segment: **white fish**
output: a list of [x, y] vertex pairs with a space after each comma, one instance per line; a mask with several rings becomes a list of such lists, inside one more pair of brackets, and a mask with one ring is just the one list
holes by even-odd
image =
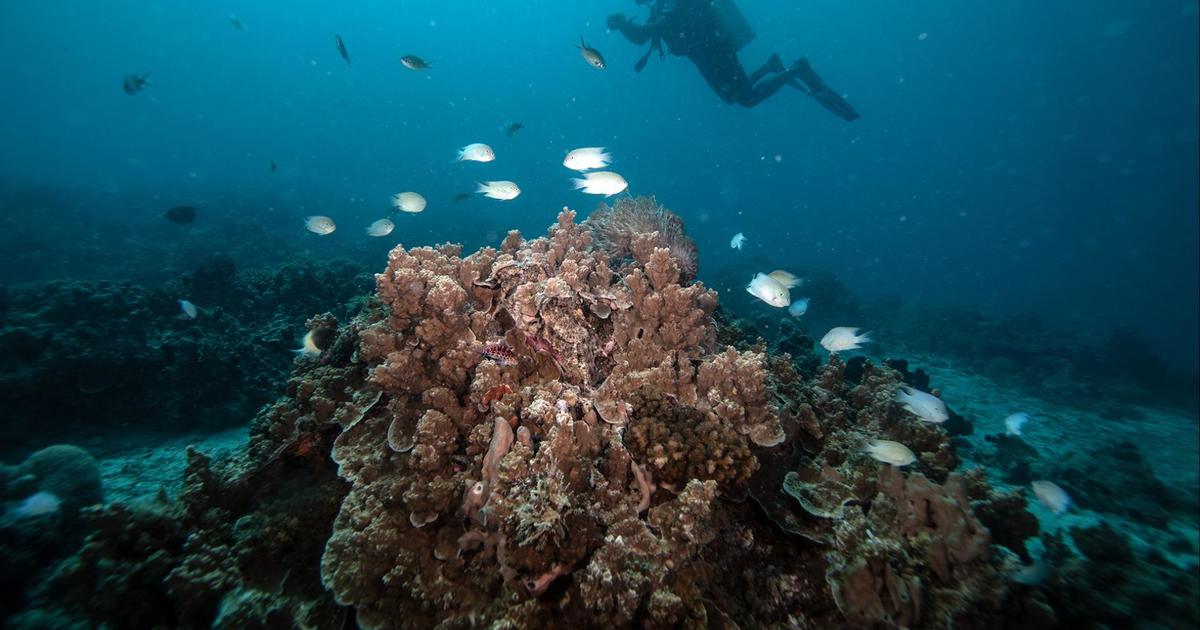
[[198, 314], [198, 309], [194, 304], [187, 300], [178, 300], [180, 306], [182, 311], [188, 319], [195, 319]]
[[859, 349], [863, 343], [871, 342], [870, 333], [857, 334], [860, 328], [852, 327], [834, 327], [820, 340], [820, 345], [829, 352], [836, 352]]
[[314, 332], [310, 329], [303, 338], [301, 347], [292, 352], [302, 357], [311, 358], [318, 357], [322, 354], [322, 350], [317, 346], [314, 340]]
[[803, 279], [800, 278], [789, 272], [782, 270], [775, 270], [768, 274], [771, 277], [787, 288], [789, 289], [797, 287], [803, 283]]
[[569, 151], [564, 159], [563, 165], [571, 170], [582, 171], [605, 168], [609, 165], [612, 160], [612, 156], [608, 153], [604, 151], [604, 147], [583, 147]]
[[476, 193], [480, 193], [489, 198], [500, 200], [511, 200], [517, 197], [521, 192], [520, 188], [513, 181], [490, 181], [479, 183], [477, 185]]
[[878, 461], [896, 466], [905, 466], [916, 462], [916, 456], [910, 449], [901, 443], [889, 440], [877, 440], [871, 442], [862, 450]]
[[1036, 480], [1030, 484], [1033, 491], [1041, 503], [1048, 508], [1055, 514], [1063, 514], [1069, 509], [1072, 503], [1071, 497], [1059, 486], [1053, 482], [1042, 480]]
[[801, 298], [794, 301], [788, 308], [789, 315], [798, 318], [804, 315], [808, 310], [810, 299], [808, 298]]
[[417, 192], [402, 192], [393, 195], [393, 206], [400, 211], [410, 213], [421, 213], [426, 207], [427, 203], [425, 198]]
[[305, 226], [309, 231], [319, 235], [327, 235], [333, 233], [336, 227], [334, 222], [330, 217], [317, 215], [305, 218]]
[[386, 236], [392, 232], [395, 226], [391, 220], [384, 218], [373, 222], [366, 230], [367, 235], [375, 237], [379, 237]]
[[754, 276], [751, 282], [746, 288], [747, 292], [772, 306], [781, 308], [786, 307], [790, 304], [790, 295], [788, 289], [766, 274], [759, 273]]
[[1023, 426], [1029, 421], [1030, 417], [1027, 413], [1020, 412], [1010, 415], [1005, 419], [1006, 433], [1009, 435], [1021, 436]]
[[61, 500], [53, 493], [46, 491], [40, 491], [28, 497], [17, 506], [13, 511], [14, 516], [18, 518], [27, 518], [57, 512], [61, 506]]
[[902, 385], [895, 394], [895, 400], [906, 410], [918, 417], [921, 421], [940, 424], [949, 419], [949, 413], [943, 401], [937, 397], [908, 386]]
[[495, 154], [493, 149], [488, 145], [481, 143], [473, 143], [467, 145], [458, 151], [457, 161], [465, 161], [488, 162], [495, 160]]
[[739, 232], [733, 236], [730, 242], [730, 247], [733, 249], [742, 250], [743, 247], [747, 240], [743, 233]]
[[628, 188], [628, 184], [622, 176], [614, 172], [608, 171], [595, 171], [584, 173], [582, 178], [572, 178], [575, 188], [589, 194], [603, 195], [607, 197], [624, 191]]

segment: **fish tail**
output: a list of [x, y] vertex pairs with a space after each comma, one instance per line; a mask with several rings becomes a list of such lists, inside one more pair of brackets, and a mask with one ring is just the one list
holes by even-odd
[[485, 194], [489, 192], [489, 187], [485, 184], [481, 182], [476, 182], [476, 188], [475, 193], [483, 193]]
[[587, 189], [588, 185], [588, 180], [581, 178], [572, 178], [571, 180], [576, 190]]

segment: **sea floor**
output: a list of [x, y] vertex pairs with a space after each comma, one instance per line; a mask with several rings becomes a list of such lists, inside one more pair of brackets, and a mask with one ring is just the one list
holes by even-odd
[[246, 443], [249, 431], [244, 426], [215, 433], [196, 433], [167, 436], [159, 434], [142, 435], [132, 434], [119, 441], [108, 440], [80, 444], [98, 459], [107, 500], [128, 503], [154, 499], [162, 490], [170, 497], [177, 496], [182, 486], [187, 462], [187, 447], [192, 446], [209, 457], [219, 458], [235, 451]]
[[[984, 436], [1005, 433], [1005, 418], [1016, 412], [1028, 413], [1032, 419], [1024, 426], [1022, 437], [1039, 452], [1041, 458], [1060, 458], [1071, 451], [1100, 452], [1107, 446], [1126, 441], [1137, 445], [1157, 478], [1173, 491], [1196, 503], [1196, 490], [1200, 483], [1200, 422], [1182, 411], [1139, 406], [1134, 408], [1136, 417], [1116, 419], [1102, 417], [1095, 411], [1033, 396], [957, 365], [953, 359], [919, 352], [904, 352], [911, 369], [923, 369], [929, 374], [931, 386], [941, 389], [941, 396], [953, 410], [974, 422], [974, 433], [966, 438], [977, 451], [991, 449]], [[1165, 530], [1109, 513], [1100, 513], [1075, 506], [1066, 514], [1056, 515], [1030, 496], [1029, 506], [1045, 532], [1096, 525], [1102, 520], [1128, 537], [1136, 553], [1154, 549], [1181, 568], [1200, 564], [1200, 514], [1178, 514]], [[1168, 540], [1180, 537], [1190, 540], [1192, 552], [1168, 552]], [[1005, 487], [1000, 472], [985, 466], [993, 485]], [[1040, 541], [1030, 540], [1029, 548], [1036, 555], [1040, 554]], [[967, 465], [979, 465], [968, 458]], [[1070, 536], [1063, 537], [1070, 544]]]

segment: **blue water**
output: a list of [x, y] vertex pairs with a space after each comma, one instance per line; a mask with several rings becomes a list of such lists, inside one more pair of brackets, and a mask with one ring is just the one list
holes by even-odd
[[[417, 189], [432, 201], [424, 215], [400, 217], [397, 234], [405, 245], [452, 240], [478, 246], [513, 226], [536, 234], [563, 204], [589, 211], [597, 200], [572, 190], [560, 157], [574, 146], [607, 145], [634, 194], [653, 194], [684, 217], [702, 251], [702, 279], [729, 262], [728, 237], [744, 231], [753, 250], [785, 266], [829, 268], [861, 296], [896, 294], [915, 301], [972, 306], [988, 313], [1037, 312], [1053, 328], [1105, 331], [1119, 324], [1139, 329], [1174, 365], [1194, 368], [1197, 355], [1197, 47], [1195, 2], [1163, 2], [1134, 7], [1122, 2], [805, 2], [742, 2], [758, 37], [741, 54], [750, 69], [775, 50], [788, 62], [804, 54], [829, 84], [847, 96], [864, 117], [848, 124], [788, 88], [750, 111], [717, 100], [684, 58], [653, 59], [639, 76], [630, 68], [643, 51], [604, 29], [604, 15], [619, 10], [640, 18], [645, 12], [629, 3], [494, 2], [334, 4], [319, 2], [201, 4], [185, 2], [4, 3], [0, 10], [0, 50], [6, 85], [0, 104], [0, 174], [7, 182], [119, 193], [126, 207], [270, 197], [275, 203], [247, 201], [242, 213], [282, 212], [265, 230], [296, 231], [306, 214], [329, 214], [347, 228], [318, 245], [331, 253], [351, 246], [363, 226], [386, 212], [391, 193]], [[449, 202], [482, 178], [517, 180], [524, 192], [514, 203]], [[456, 147], [476, 141], [492, 143], [501, 157], [492, 164], [451, 164]], [[580, 34], [608, 58], [607, 72], [586, 66], [574, 46]], [[120, 91], [121, 76], [150, 71], [153, 85], [133, 98]], [[397, 63], [403, 53], [433, 60], [434, 71], [414, 74]], [[337, 55], [333, 35], [342, 35], [354, 62], [349, 68]], [[510, 120], [527, 125], [510, 141], [499, 129]], [[227, 14], [235, 14], [247, 30], [233, 29]]]
[[[0, 9], [0, 436], [0, 604], [0, 621], [21, 611], [20, 627], [54, 627], [42, 613], [122, 627], [166, 627], [182, 619], [221, 620], [252, 593], [321, 601], [315, 627], [350, 627], [352, 610], [334, 603], [319, 561], [346, 488], [328, 457], [338, 426], [278, 409], [311, 404], [301, 380], [354, 393], [349, 344], [296, 360], [305, 330], [333, 335], [336, 324], [304, 322], [328, 310], [345, 333], [393, 248], [461, 242], [465, 252], [499, 244], [510, 229], [541, 236], [564, 206], [588, 216], [603, 199], [574, 190], [562, 157], [575, 147], [606, 146], [632, 195], [652, 195], [683, 218], [700, 251], [699, 280], [722, 294], [721, 330], [747, 348], [761, 336], [775, 359], [789, 351], [806, 379], [829, 354], [809, 350], [830, 325], [876, 329], [869, 360], [908, 358], [907, 381], [946, 395], [958, 427], [942, 436], [965, 469], [983, 467], [997, 488], [1027, 496], [1029, 512], [1010, 502], [990, 514], [1039, 562], [1017, 565], [1064, 572], [1044, 589], [1064, 627], [1088, 621], [1194, 624], [1197, 550], [1196, 386], [1200, 348], [1200, 51], [1197, 1], [740, 0], [757, 36], [739, 55], [750, 71], [777, 52], [787, 65], [803, 56], [862, 116], [848, 123], [790, 87], [751, 109], [724, 104], [686, 58], [652, 55], [642, 73], [632, 69], [645, 50], [605, 27], [606, 15], [619, 11], [643, 20], [647, 10], [628, 1], [166, 2], [8, 0]], [[126, 587], [116, 578], [93, 593], [69, 572], [85, 535], [92, 562], [108, 540], [140, 529], [171, 558], [97, 560], [115, 576], [184, 567], [196, 550], [241, 535], [236, 572], [255, 573], [258, 552], [275, 558], [236, 589], [213, 577], [194, 607], [185, 587], [136, 602], [105, 598]], [[187, 442], [211, 453], [240, 453], [263, 468], [243, 477], [225, 468], [190, 500], [223, 503], [198, 526], [192, 510], [123, 512], [112, 504], [180, 492]], [[808, 584], [819, 552], [782, 534], [770, 503], [724, 502], [739, 517], [715, 544], [809, 554], [778, 585]], [[789, 269], [812, 280], [813, 300], [804, 318], [790, 319], [743, 292], [753, 273]], [[52, 527], [43, 528], [16, 506], [52, 481], [83, 487]], [[846, 369], [848, 386], [821, 413], [820, 424], [841, 422], [846, 401], [883, 382], [858, 359]], [[1034, 476], [1051, 474], [1077, 495], [1078, 507], [1057, 515], [1026, 490]], [[523, 192], [513, 201], [454, 198], [486, 180], [514, 180]], [[486, 434], [462, 425], [447, 471], [480, 455]], [[846, 424], [822, 457], [845, 462], [861, 427]], [[475, 141], [495, 147], [492, 163], [456, 163], [456, 150]], [[420, 214], [393, 213], [391, 196], [416, 190], [429, 201]], [[1037, 618], [1037, 594], [1004, 611], [1010, 624]], [[1031, 414], [1024, 440], [1004, 435], [1003, 418], [1018, 411]], [[193, 225], [170, 224], [162, 212], [180, 204], [199, 208]], [[327, 237], [303, 229], [309, 215], [329, 215], [339, 228]], [[99, 529], [81, 506], [107, 501], [116, 516]], [[607, 69], [589, 67], [577, 47], [581, 37], [605, 55]], [[55, 465], [37, 472], [30, 453], [57, 442]], [[443, 514], [437, 550], [456, 541], [462, 526]], [[390, 215], [397, 229], [386, 238], [369, 238], [363, 228]], [[151, 84], [133, 96], [122, 91], [123, 77], [148, 73]], [[533, 559], [520, 576], [568, 582]], [[412, 53], [432, 62], [432, 70], [414, 73], [398, 61]], [[772, 451], [774, 466], [811, 445], [789, 443]], [[996, 334], [977, 347], [954, 326]], [[1056, 566], [1066, 545], [1090, 558]], [[180, 552], [192, 527], [212, 538]], [[167, 616], [120, 619], [125, 606]], [[179, 299], [196, 302], [199, 318], [180, 315]], [[355, 398], [359, 418], [385, 412]], [[55, 582], [79, 602], [35, 586]], [[748, 241], [740, 252], [728, 244], [739, 231]], [[978, 578], [995, 555], [963, 575]], [[589, 557], [572, 558], [576, 581]], [[155, 573], [146, 583], [177, 585]], [[353, 63], [338, 56], [339, 35]], [[743, 621], [756, 611], [728, 609]], [[314, 515], [298, 528], [293, 513]]]

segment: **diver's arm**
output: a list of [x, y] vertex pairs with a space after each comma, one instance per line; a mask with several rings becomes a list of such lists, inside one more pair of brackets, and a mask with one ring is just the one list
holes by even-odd
[[607, 21], [607, 27], [611, 30], [619, 31], [623, 35], [630, 41], [636, 45], [643, 45], [655, 37], [659, 36], [658, 29], [656, 24], [639, 25], [631, 21], [624, 14], [619, 13], [608, 16]]

